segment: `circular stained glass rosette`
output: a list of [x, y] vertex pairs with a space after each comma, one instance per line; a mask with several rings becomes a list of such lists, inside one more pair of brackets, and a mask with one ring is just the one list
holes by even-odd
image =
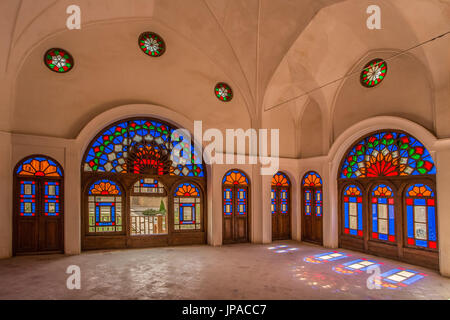
[[154, 57], [158, 57], [164, 54], [166, 48], [164, 40], [157, 34], [152, 32], [143, 32], [139, 37], [138, 41], [139, 45], [143, 52], [150, 56]]
[[73, 57], [66, 51], [62, 49], [56, 48], [52, 48], [46, 52], [44, 57], [44, 61], [47, 67], [54, 72], [63, 73], [67, 72], [73, 68], [74, 62]]
[[233, 99], [233, 93], [231, 87], [225, 83], [218, 83], [215, 87], [215, 94], [218, 99], [224, 102], [227, 102]]
[[369, 62], [364, 68], [361, 74], [361, 84], [366, 87], [370, 88], [375, 86], [381, 83], [386, 76], [387, 72], [387, 64], [384, 60], [380, 59], [376, 59]]

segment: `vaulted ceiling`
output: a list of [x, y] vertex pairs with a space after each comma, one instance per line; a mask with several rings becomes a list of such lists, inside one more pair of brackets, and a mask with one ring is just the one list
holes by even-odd
[[[220, 129], [257, 127], [280, 128], [285, 144], [281, 146], [281, 154], [287, 157], [323, 155], [336, 137], [347, 127], [369, 116], [391, 114], [405, 117], [417, 122], [441, 137], [450, 137], [450, 129], [445, 124], [450, 118], [450, 81], [449, 36], [437, 40], [390, 61], [389, 76], [380, 88], [370, 90], [360, 87], [358, 76], [351, 76], [316, 90], [326, 84], [358, 70], [374, 56], [388, 59], [397, 53], [450, 30], [450, 0], [377, 0], [382, 11], [382, 30], [368, 30], [366, 8], [374, 1], [358, 0], [147, 0], [81, 0], [75, 3], [81, 7], [82, 30], [66, 29], [66, 8], [74, 2], [67, 0], [5, 0], [0, 3], [0, 35], [3, 40], [0, 44], [0, 106], [3, 116], [0, 120], [0, 130], [21, 133], [68, 138], [74, 138], [91, 118], [113, 107], [131, 103], [153, 103], [179, 112], [193, 120], [204, 120], [204, 127], [215, 127]], [[42, 62], [44, 52], [50, 47], [60, 47], [69, 51], [75, 58], [75, 69], [65, 74], [50, 72]], [[161, 58], [150, 58], [139, 51], [136, 38], [142, 31], [155, 31], [163, 37], [168, 50]], [[219, 102], [213, 95], [214, 85], [220, 81], [228, 82], [234, 88], [234, 99], [228, 103]], [[308, 134], [314, 127], [319, 128], [320, 137], [311, 149]], [[282, 102], [301, 95], [305, 96], [287, 103]], [[382, 107], [374, 106], [377, 98]]]

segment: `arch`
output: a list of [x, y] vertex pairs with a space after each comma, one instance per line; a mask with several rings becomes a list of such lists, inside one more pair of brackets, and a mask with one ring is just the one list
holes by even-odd
[[285, 240], [291, 238], [291, 183], [289, 177], [283, 172], [279, 171], [272, 177], [271, 188], [271, 202], [272, 224], [272, 240]]
[[[388, 129], [371, 132], [356, 140], [348, 149], [341, 161], [337, 175], [339, 194], [340, 225], [339, 240], [340, 246], [434, 268], [438, 266], [436, 206], [433, 190], [435, 184], [436, 168], [432, 156], [423, 143], [405, 131]], [[358, 197], [346, 195], [350, 187], [357, 185]], [[425, 197], [420, 192], [413, 194], [414, 185], [419, 192], [422, 188], [428, 193]], [[420, 234], [414, 234], [418, 229]]]
[[242, 171], [237, 169], [233, 169], [226, 172], [222, 180], [223, 215], [223, 243], [234, 243], [249, 242], [249, 213], [250, 197], [249, 193], [250, 189], [250, 182], [248, 176]]
[[90, 144], [84, 155], [83, 161], [84, 171], [89, 172], [132, 173], [138, 174], [145, 173], [160, 175], [168, 174], [172, 175], [204, 177], [202, 158], [191, 142], [190, 136], [186, 136], [170, 124], [157, 119], [140, 117], [122, 120], [115, 123], [100, 131]]
[[61, 165], [57, 161], [52, 158], [48, 156], [40, 155], [31, 155], [19, 161], [14, 170], [15, 174], [19, 176], [24, 176], [47, 177], [63, 177], [63, 169]]
[[[206, 186], [206, 176], [205, 165], [201, 158], [201, 149], [194, 144], [187, 129], [178, 129], [171, 122], [152, 117], [143, 116], [111, 121], [109, 125], [96, 133], [90, 143], [86, 143], [81, 169], [82, 181], [82, 189], [94, 179], [107, 179], [116, 182], [118, 186], [123, 186], [121, 199], [113, 199], [120, 202], [121, 214], [121, 225], [115, 228], [111, 225], [98, 231], [90, 225], [93, 218], [89, 194], [84, 194], [82, 198], [83, 206], [83, 249], [119, 247], [135, 247], [177, 244], [200, 244], [206, 242], [206, 233], [203, 228], [206, 217], [204, 202], [206, 197], [199, 197], [199, 207], [195, 204], [193, 208], [198, 212], [193, 228], [186, 224], [180, 227], [179, 211], [181, 207], [180, 202], [176, 205], [178, 197], [171, 191], [181, 183], [192, 183], [200, 187]], [[93, 237], [106, 232], [113, 233], [108, 241]], [[124, 112], [127, 107], [120, 107], [114, 112], [107, 112], [110, 116], [119, 111]], [[93, 132], [94, 127], [90, 125], [82, 131]], [[77, 142], [84, 144], [81, 137], [89, 135], [82, 132]], [[186, 219], [189, 209], [186, 203]], [[186, 237], [187, 232], [192, 236]], [[130, 106], [137, 108], [141, 106]]]
[[319, 244], [323, 244], [323, 185], [321, 176], [316, 171], [309, 171], [303, 175], [302, 181], [302, 241], [312, 242]]
[[429, 152], [420, 141], [405, 132], [393, 130], [385, 130], [372, 133], [367, 135], [352, 146], [348, 152], [346, 157], [341, 160], [341, 170], [339, 178], [358, 178], [390, 176], [402, 176], [432, 174], [436, 173], [434, 162]]
[[43, 252], [60, 253], [64, 251], [64, 175], [62, 166], [53, 158], [43, 155], [31, 155], [18, 162], [14, 169], [13, 189], [14, 194], [13, 215], [13, 255], [20, 254]]

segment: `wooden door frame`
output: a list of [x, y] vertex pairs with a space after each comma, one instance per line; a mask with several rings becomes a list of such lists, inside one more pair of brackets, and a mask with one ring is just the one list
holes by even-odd
[[[276, 196], [281, 190], [282, 189], [287, 189], [288, 195], [288, 212], [289, 218], [287, 219], [289, 224], [288, 228], [289, 230], [287, 239], [279, 238], [281, 239], [274, 239], [274, 231], [272, 227], [272, 240], [288, 240], [292, 239], [292, 212], [291, 207], [292, 201], [291, 199], [292, 191], [290, 179], [288, 179], [289, 183], [288, 187], [284, 186], [272, 186], [271, 184], [271, 189], [275, 187], [275, 192]], [[280, 213], [280, 208], [282, 207], [277, 204], [277, 211], [276, 209], [278, 216]], [[288, 177], [284, 172], [283, 174], [287, 177]], [[278, 201], [280, 202], [281, 197]], [[273, 213], [272, 215], [272, 220], [273, 218]], [[277, 196], [275, 197], [277, 200]], [[272, 225], [273, 227], [273, 222]]]
[[[13, 225], [12, 234], [13, 232], [12, 241], [12, 256], [21, 255], [59, 253], [64, 253], [65, 249], [65, 220], [64, 181], [65, 177], [63, 168], [57, 160], [49, 156], [41, 154], [32, 154], [18, 161], [13, 170], [13, 184], [12, 209], [13, 220], [12, 218]], [[19, 230], [18, 229], [18, 217], [20, 210], [19, 206], [20, 192], [18, 182], [23, 180], [30, 180], [35, 181], [38, 186], [36, 186], [36, 202], [39, 201], [39, 206], [36, 205], [36, 218], [38, 226], [37, 239], [37, 251], [33, 252], [17, 252]], [[60, 231], [58, 237], [60, 241], [61, 250], [39, 251], [39, 245], [40, 239], [39, 235], [40, 231], [40, 222], [41, 218], [40, 216], [44, 209], [44, 204], [43, 200], [44, 194], [42, 188], [42, 186], [45, 181], [52, 181], [60, 183], [59, 207]], [[20, 176], [16, 173], [20, 165], [24, 162], [32, 158], [36, 158], [36, 157], [49, 159], [57, 165], [61, 171], [62, 175], [61, 177], [50, 177], [28, 176]]]
[[[234, 171], [238, 171], [248, 179], [248, 185], [242, 185], [238, 184], [234, 185], [227, 185], [222, 183], [222, 238], [222, 243], [225, 244], [247, 243], [251, 242], [250, 236], [251, 234], [251, 216], [250, 218], [251, 212], [251, 181], [247, 174], [243, 171], [238, 169], [230, 169], [223, 175], [222, 179], [227, 176], [229, 172]], [[230, 186], [234, 190], [240, 187], [245, 187], [247, 190], [247, 213], [246, 217], [247, 221], [247, 242], [231, 241], [224, 241], [225, 227], [224, 219], [225, 219], [224, 207], [223, 202], [224, 204], [224, 190], [226, 187], [230, 188]], [[233, 204], [233, 220], [235, 214], [234, 212], [236, 200], [236, 192], [234, 192], [232, 204]], [[234, 225], [233, 227], [233, 233], [234, 231]]]

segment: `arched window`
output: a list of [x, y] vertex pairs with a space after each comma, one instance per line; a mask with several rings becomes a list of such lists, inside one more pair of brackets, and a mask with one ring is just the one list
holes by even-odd
[[[180, 129], [167, 122], [152, 118], [141, 117], [122, 120], [112, 124], [101, 130], [91, 142], [85, 152], [81, 168], [83, 213], [82, 218], [83, 228], [82, 249], [99, 249], [162, 246], [176, 244], [202, 244], [206, 242], [206, 234], [203, 227], [206, 215], [203, 205], [205, 194], [197, 197], [175, 195], [174, 190], [185, 184], [195, 186], [199, 191], [205, 190], [206, 182], [205, 165], [202, 160], [202, 150], [195, 147], [188, 130]], [[106, 182], [115, 186], [120, 195], [109, 194], [101, 195], [90, 194], [91, 183], [95, 181]], [[96, 215], [96, 209], [101, 215]]]
[[90, 145], [86, 154], [83, 167], [85, 172], [131, 173], [136, 174], [167, 175], [177, 176], [204, 177], [203, 166], [200, 155], [198, 154], [190, 140], [185, 139], [175, 128], [158, 120], [150, 119], [132, 119], [117, 123], [102, 131]]
[[230, 170], [224, 177], [222, 182], [223, 186], [223, 243], [248, 242], [248, 212], [249, 202], [248, 204], [249, 181], [246, 175], [241, 170]]
[[89, 219], [89, 233], [98, 233], [121, 232], [123, 231], [122, 224], [122, 192], [119, 186], [111, 180], [104, 179], [92, 183], [88, 191], [89, 199], [88, 203]]
[[373, 188], [371, 201], [372, 223], [372, 238], [391, 242], [396, 242], [395, 233], [395, 217], [394, 192], [390, 186], [383, 184], [379, 184]]
[[306, 173], [302, 180], [303, 205], [302, 224], [302, 240], [321, 244], [323, 240], [322, 220], [323, 212], [323, 202], [322, 179], [318, 173], [311, 171]]
[[[420, 141], [404, 132], [393, 130], [386, 130], [373, 133], [362, 138], [353, 145], [342, 160], [338, 180], [340, 195], [340, 237], [339, 242], [342, 247], [359, 250], [437, 269], [439, 256], [437, 252], [438, 242], [436, 233], [437, 225], [434, 193], [436, 168], [430, 153]], [[348, 196], [349, 187], [357, 189], [358, 196]], [[355, 231], [355, 220], [358, 225]], [[360, 203], [354, 202], [359, 199]]]
[[407, 245], [422, 248], [437, 249], [437, 228], [436, 205], [434, 192], [429, 185], [420, 183], [412, 185], [407, 189], [405, 197], [406, 212], [407, 238]]
[[290, 182], [288, 176], [281, 172], [278, 172], [273, 176], [271, 186], [271, 200], [272, 222], [272, 240], [282, 240], [290, 238]]
[[14, 243], [13, 248], [14, 254], [37, 252], [41, 251], [56, 252], [62, 252], [64, 247], [63, 238], [64, 240], [63, 213], [64, 209], [63, 202], [63, 171], [60, 165], [54, 160], [45, 156], [31, 156], [18, 163], [15, 170], [14, 189], [15, 197], [14, 214], [13, 218], [14, 224]]
[[201, 202], [201, 195], [198, 187], [191, 183], [184, 183], [179, 185], [176, 189], [174, 193], [174, 230], [200, 230], [201, 228], [202, 217]]
[[345, 188], [344, 193], [343, 201], [344, 205], [344, 233], [349, 235], [361, 237], [363, 236], [363, 228], [362, 205], [362, 194], [361, 190], [358, 186], [354, 185], [350, 185]]

